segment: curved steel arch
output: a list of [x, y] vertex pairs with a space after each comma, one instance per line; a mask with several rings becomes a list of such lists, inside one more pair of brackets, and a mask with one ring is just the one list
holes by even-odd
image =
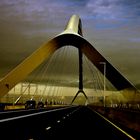
[[18, 83], [22, 80], [38, 66], [46, 59], [55, 52], [59, 48], [67, 45], [71, 45], [81, 49], [82, 51], [95, 66], [99, 69], [101, 73], [104, 73], [103, 68], [103, 66], [99, 63], [101, 62], [105, 62], [106, 64], [107, 71], [106, 72], [106, 76], [109, 81], [119, 90], [128, 89], [136, 90], [135, 86], [133, 85], [125, 78], [99, 53], [87, 40], [82, 37], [82, 29], [81, 22], [80, 18], [76, 15], [73, 15], [70, 19], [64, 31], [60, 34], [48, 42], [44, 44], [40, 47], [27, 58], [14, 69], [5, 76], [0, 82], [0, 97], [1, 97], [8, 93], [9, 90], [11, 89]]

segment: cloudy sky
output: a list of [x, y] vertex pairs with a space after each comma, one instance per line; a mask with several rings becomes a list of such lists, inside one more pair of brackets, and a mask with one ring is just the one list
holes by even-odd
[[21, 62], [43, 43], [46, 42], [64, 30], [65, 26], [69, 19], [73, 14], [78, 14], [82, 20], [83, 32], [85, 38], [115, 67], [129, 80], [136, 85], [140, 84], [140, 46], [140, 0], [0, 0], [0, 77], [2, 77], [6, 74]]

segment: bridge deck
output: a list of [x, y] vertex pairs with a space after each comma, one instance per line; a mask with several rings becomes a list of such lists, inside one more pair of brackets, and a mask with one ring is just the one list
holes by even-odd
[[84, 106], [68, 106], [68, 107], [57, 109], [49, 110], [27, 111], [23, 111], [26, 112], [23, 116], [23, 113], [19, 113], [18, 116], [6, 117], [5, 119], [1, 118], [0, 123], [0, 125], [1, 137], [5, 139], [24, 140], [35, 140], [56, 139], [97, 139], [118, 140], [124, 140], [136, 138], [136, 136], [133, 136], [133, 138], [128, 134], [121, 130], [121, 132], [119, 129], [104, 118], [99, 115], [99, 114], [88, 107]]

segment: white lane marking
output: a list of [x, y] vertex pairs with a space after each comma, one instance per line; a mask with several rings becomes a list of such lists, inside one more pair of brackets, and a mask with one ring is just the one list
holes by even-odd
[[51, 126], [49, 126], [45, 129], [47, 130], [51, 129]]
[[53, 110], [49, 110], [41, 112], [34, 113], [26, 115], [19, 116], [10, 118], [8, 118], [0, 120], [0, 123], [3, 122], [14, 120], [24, 118], [38, 115], [47, 113], [56, 111], [63, 110], [70, 108], [73, 108], [70, 106], [67, 107], [54, 109]]

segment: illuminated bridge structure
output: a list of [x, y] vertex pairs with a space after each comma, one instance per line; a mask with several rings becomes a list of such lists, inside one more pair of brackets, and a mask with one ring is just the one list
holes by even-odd
[[[79, 57], [79, 88], [75, 95], [70, 102], [60, 103], [56, 103], [46, 104], [45, 108], [40, 108], [29, 110], [15, 110], [11, 111], [7, 110], [0, 113], [0, 123], [1, 131], [12, 132], [12, 134], [6, 136], [3, 132], [3, 137], [7, 138], [9, 136], [14, 139], [35, 139], [58, 138], [65, 138], [64, 135], [74, 139], [76, 137], [87, 137], [91, 138], [93, 133], [95, 132], [94, 136], [98, 137], [100, 140], [102, 135], [98, 135], [100, 132], [105, 134], [103, 138], [112, 139], [134, 139], [138, 138], [139, 131], [134, 128], [127, 126], [130, 125], [130, 120], [136, 119], [137, 124], [140, 123], [139, 119], [140, 114], [139, 110], [140, 100], [140, 95], [138, 89], [128, 80], [114, 67], [83, 37], [81, 20], [77, 15], [73, 15], [70, 19], [64, 31], [43, 45], [34, 52], [21, 63], [14, 69], [5, 76], [0, 82], [0, 92], [1, 104], [10, 91], [13, 90], [16, 85], [26, 78], [29, 74], [46, 60], [50, 58], [52, 54], [62, 47], [69, 46], [73, 46], [78, 49]], [[100, 71], [104, 77], [104, 93], [103, 98], [100, 103], [92, 103], [83, 88], [83, 54], [87, 57], [90, 62]], [[110, 82], [124, 98], [126, 100], [121, 100], [119, 104], [113, 103], [109, 104], [106, 102], [105, 85], [105, 78], [107, 78]], [[73, 104], [80, 92], [84, 96], [86, 100], [84, 105]], [[136, 118], [128, 118], [128, 124], [120, 123], [117, 115], [123, 116], [125, 121], [128, 116], [132, 117], [132, 113]], [[22, 95], [20, 95], [13, 103], [14, 108], [17, 104], [19, 105]], [[132, 106], [136, 106], [132, 109]]]

